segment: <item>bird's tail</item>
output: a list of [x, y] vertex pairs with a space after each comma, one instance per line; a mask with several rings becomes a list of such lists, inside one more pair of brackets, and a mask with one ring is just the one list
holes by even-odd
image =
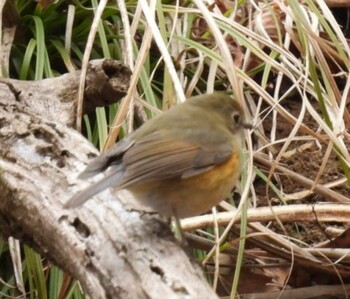
[[108, 188], [113, 187], [117, 187], [122, 179], [124, 172], [122, 168], [116, 166], [115, 168], [110, 170], [104, 178], [99, 181], [92, 183], [92, 185], [81, 191], [68, 200], [64, 205], [64, 208], [74, 208], [82, 204], [95, 195]]

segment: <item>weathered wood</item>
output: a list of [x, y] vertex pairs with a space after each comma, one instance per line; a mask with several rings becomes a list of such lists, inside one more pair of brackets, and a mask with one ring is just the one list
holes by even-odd
[[[6, 237], [13, 236], [31, 246], [80, 281], [85, 291], [93, 298], [218, 298], [205, 280], [199, 265], [188, 256], [174, 238], [167, 223], [162, 222], [159, 216], [146, 214], [126, 210], [111, 190], [103, 192], [77, 210], [63, 210], [62, 206], [73, 194], [84, 187], [86, 183], [76, 179], [77, 174], [84, 168], [90, 158], [98, 154], [89, 142], [74, 130], [66, 126], [74, 123], [75, 91], [79, 78], [78, 74], [69, 74], [53, 79], [48, 79], [37, 82], [25, 82], [10, 80], [0, 82], [0, 191], [0, 233]], [[86, 89], [91, 91], [90, 85], [95, 83], [88, 79]], [[96, 95], [105, 91], [97, 90]]]
[[[10, 79], [1, 79], [0, 93], [4, 93], [4, 97], [10, 89], [15, 100], [23, 104], [26, 110], [28, 109], [40, 117], [66, 124], [68, 126], [73, 126], [75, 122], [76, 112], [76, 99], [78, 90], [80, 71], [75, 71], [77, 72], [65, 74], [59, 77], [40, 80], [38, 81], [25, 81]], [[126, 66], [119, 62], [111, 59], [102, 59], [98, 60], [94, 60], [89, 63], [85, 89], [84, 102], [84, 113], [90, 113], [97, 107], [103, 107], [117, 102], [126, 95], [128, 89], [131, 72]]]

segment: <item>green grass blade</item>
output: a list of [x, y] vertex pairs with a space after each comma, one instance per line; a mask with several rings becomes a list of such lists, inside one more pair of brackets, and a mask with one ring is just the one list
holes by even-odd
[[70, 56], [67, 50], [61, 41], [56, 39], [53, 39], [49, 41], [56, 49], [59, 53], [68, 71], [74, 71], [75, 68], [73, 64]]
[[96, 110], [97, 124], [99, 140], [99, 147], [100, 151], [102, 151], [104, 147], [105, 143], [107, 139], [108, 131], [108, 126], [107, 121], [106, 112], [104, 108], [97, 108]]
[[60, 291], [62, 286], [63, 278], [63, 274], [62, 270], [61, 270], [55, 266], [53, 266], [50, 268], [49, 275], [49, 289], [48, 287], [49, 293], [49, 298], [52, 299], [58, 299], [60, 294]]
[[20, 71], [19, 75], [19, 79], [21, 80], [25, 80], [28, 79], [30, 70], [30, 66], [34, 51], [36, 47], [37, 43], [35, 39], [31, 39], [29, 42], [27, 47], [25, 53]]
[[42, 261], [40, 255], [35, 252], [30, 248], [28, 246], [24, 246], [24, 251], [26, 262], [26, 270], [28, 275], [30, 294], [30, 298], [35, 298], [46, 299], [49, 297], [47, 296], [46, 281]]
[[[98, 25], [98, 29], [97, 29], [99, 37], [100, 43], [101, 49], [102, 47], [103, 56], [106, 58], [111, 58], [111, 55], [109, 49], [108, 42], [104, 28], [103, 24], [103, 20], [101, 19]], [[98, 7], [98, 3], [97, 0], [93, 0], [91, 1], [94, 8], [94, 10]]]
[[36, 60], [35, 75], [34, 79], [37, 80], [43, 79], [44, 74], [45, 56], [46, 49], [45, 40], [44, 26], [42, 21], [41, 18], [40, 18], [36, 16], [32, 16], [33, 19], [35, 24], [35, 34], [37, 43], [36, 52]]

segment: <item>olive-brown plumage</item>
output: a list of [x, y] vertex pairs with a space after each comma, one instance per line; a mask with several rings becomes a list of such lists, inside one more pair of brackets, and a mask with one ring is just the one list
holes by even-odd
[[74, 196], [64, 206], [68, 208], [75, 207], [83, 203], [94, 195], [110, 187], [129, 190], [140, 203], [163, 215], [182, 218], [200, 214], [207, 211], [228, 195], [238, 178], [240, 171], [240, 158], [242, 143], [242, 129], [250, 126], [243, 123], [243, 112], [237, 101], [226, 95], [220, 94], [210, 94], [193, 97], [189, 99], [184, 103], [176, 106], [147, 122], [134, 132], [119, 142], [106, 152], [92, 161], [79, 177], [85, 179], [106, 171], [105, 177]]

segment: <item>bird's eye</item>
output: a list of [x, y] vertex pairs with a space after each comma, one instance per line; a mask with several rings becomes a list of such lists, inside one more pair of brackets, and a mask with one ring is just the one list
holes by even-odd
[[241, 119], [242, 115], [237, 111], [234, 111], [232, 114], [232, 119], [234, 123], [234, 125], [237, 125], [241, 123]]

